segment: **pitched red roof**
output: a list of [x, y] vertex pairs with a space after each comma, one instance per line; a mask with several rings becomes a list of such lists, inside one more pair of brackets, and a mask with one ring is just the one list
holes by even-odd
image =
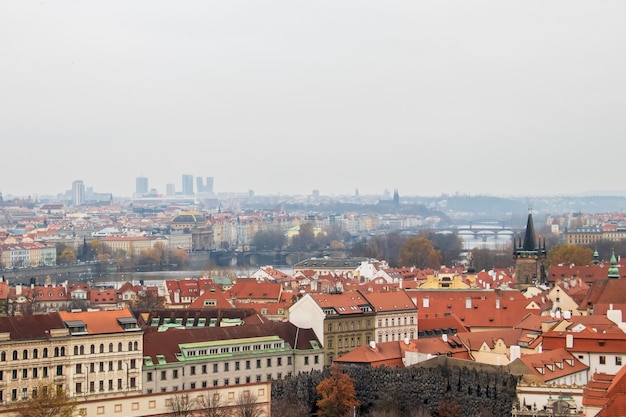
[[444, 316], [454, 314], [468, 327], [512, 327], [518, 322], [520, 317], [532, 312], [540, 313], [539, 309], [528, 309], [529, 302], [522, 293], [516, 290], [507, 291], [491, 290], [426, 290], [410, 291], [410, 296], [417, 299], [419, 319]]
[[417, 313], [417, 307], [414, 303], [409, 294], [404, 291], [380, 292], [373, 292], [363, 293], [359, 291], [358, 292], [364, 299], [370, 303], [376, 312], [386, 312], [402, 310], [415, 310]]
[[121, 325], [118, 319], [133, 319], [134, 317], [128, 308], [124, 308], [117, 310], [96, 311], [78, 312], [60, 312], [59, 314], [64, 322], [74, 321], [83, 321], [86, 325], [88, 334], [122, 333], [126, 331]]
[[277, 302], [281, 300], [282, 287], [279, 283], [258, 281], [255, 279], [238, 279], [228, 292], [228, 299], [246, 300], [247, 299], [272, 301]]
[[581, 362], [573, 355], [565, 349], [557, 349], [550, 351], [527, 355], [523, 355], [520, 359], [533, 373], [537, 377], [546, 383], [568, 375], [575, 374], [581, 372], [586, 371], [589, 367]]
[[325, 309], [332, 308], [338, 315], [363, 314], [361, 307], [364, 306], [371, 307], [368, 301], [358, 292], [345, 292], [347, 293], [333, 294], [310, 294], [311, 298], [318, 304], [320, 308]]
[[231, 308], [232, 306], [230, 302], [226, 298], [224, 294], [221, 290], [219, 286], [213, 283], [210, 283], [205, 286], [202, 294], [197, 297], [189, 306], [189, 308]]

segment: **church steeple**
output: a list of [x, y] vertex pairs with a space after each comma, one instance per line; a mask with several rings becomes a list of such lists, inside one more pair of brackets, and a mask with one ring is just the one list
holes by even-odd
[[546, 256], [545, 239], [541, 240], [536, 238], [532, 214], [533, 213], [529, 210], [524, 236], [514, 239], [514, 251], [513, 255], [515, 260], [515, 275], [518, 285], [523, 286], [528, 286], [534, 284], [548, 284], [548, 281], [544, 263]]
[[596, 248], [593, 255], [593, 261], [594, 265], [598, 265], [600, 260], [599, 258], [599, 254], [597, 248], [596, 246]]
[[531, 211], [529, 211], [525, 232], [522, 248], [523, 251], [536, 251], [538, 248], [536, 244], [534, 225]]
[[613, 250], [610, 260], [610, 266], [608, 270], [608, 275], [606, 276], [610, 279], [619, 279], [620, 277], [619, 270], [617, 266], [617, 261]]

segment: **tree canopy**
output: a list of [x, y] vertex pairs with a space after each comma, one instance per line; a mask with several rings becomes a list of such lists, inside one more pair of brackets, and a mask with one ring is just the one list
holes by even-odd
[[442, 257], [440, 252], [435, 249], [430, 241], [424, 236], [420, 236], [416, 238], [412, 237], [407, 239], [402, 246], [400, 253], [400, 264], [404, 266], [414, 266], [418, 268], [430, 268], [437, 269], [441, 267], [442, 263]]
[[349, 411], [361, 404], [356, 398], [356, 393], [353, 379], [347, 374], [342, 372], [339, 366], [336, 363], [331, 366], [330, 376], [320, 382], [316, 389], [321, 398], [316, 403], [319, 408], [318, 416], [323, 417], [345, 417]]
[[77, 406], [75, 400], [70, 398], [68, 394], [64, 389], [60, 388], [53, 384], [44, 384], [36, 387], [31, 398], [19, 402], [16, 412], [18, 417], [72, 417]]
[[554, 245], [549, 251], [547, 257], [547, 265], [553, 265], [564, 264], [568, 265], [572, 264], [579, 266], [590, 265], [593, 261], [593, 250], [587, 247], [570, 244]]

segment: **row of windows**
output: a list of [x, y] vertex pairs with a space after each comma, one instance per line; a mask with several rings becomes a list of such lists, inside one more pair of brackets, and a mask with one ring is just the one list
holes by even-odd
[[[74, 355], [85, 355], [85, 346], [81, 345], [79, 346], [74, 346]], [[139, 344], [137, 340], [133, 342], [128, 342], [128, 351], [135, 351], [139, 350]], [[91, 344], [89, 350], [89, 354], [96, 354], [96, 346], [93, 344]], [[104, 343], [99, 345], [98, 353], [105, 353], [105, 347]], [[108, 353], [114, 352], [114, 344], [109, 342], [108, 347]], [[123, 343], [119, 342], [117, 345], [117, 352], [123, 352]]]
[[401, 340], [409, 338], [410, 339], [414, 339], [415, 334], [412, 330], [410, 333], [405, 332], [403, 333], [404, 337], [402, 339], [402, 333], [398, 332], [397, 335], [397, 340], [396, 338], [396, 334], [394, 333], [388, 334], [384, 334], [381, 332], [378, 333], [378, 342], [383, 342], [383, 335], [384, 337], [384, 341], [390, 341]]
[[[243, 367], [241, 361], [232, 362], [233, 365], [232, 370], [237, 371], [244, 369], [248, 370], [252, 369], [252, 360], [247, 360], [243, 362]], [[192, 365], [189, 369], [190, 375], [197, 375], [199, 371], [202, 374], [208, 374], [208, 365], [204, 364], [202, 365]], [[231, 362], [223, 362], [221, 371], [226, 372], [231, 371]], [[171, 379], [177, 379], [181, 376], [178, 369], [173, 369], [171, 373]], [[212, 373], [220, 373], [220, 363], [214, 363], [212, 366]], [[263, 359], [256, 359], [254, 363], [256, 369], [262, 368]], [[167, 380], [168, 378], [166, 369], [165, 370], [160, 371], [160, 380]], [[272, 358], [266, 358], [265, 363], [267, 368], [272, 367], [274, 362]], [[146, 381], [153, 381], [153, 371], [146, 372]], [[278, 356], [275, 360], [276, 366], [283, 366], [283, 358]], [[291, 367], [292, 364], [292, 357], [286, 357], [286, 364]], [[315, 364], [319, 364], [319, 356], [315, 354], [314, 359]], [[305, 355], [304, 360], [307, 366], [309, 362], [309, 357]]]
[[[38, 359], [41, 352], [41, 358], [45, 358], [49, 357], [49, 352], [48, 348], [43, 348], [40, 353], [40, 350], [36, 348], [32, 350], [32, 352], [27, 349], [23, 349], [21, 353], [17, 350], [13, 350], [11, 354], [12, 360], [17, 360]], [[55, 347], [53, 351], [54, 357], [64, 356], [66, 355], [66, 351], [65, 347]], [[128, 342], [128, 351], [139, 351], [139, 344], [136, 340], [135, 342]], [[82, 346], [74, 346], [74, 355], [81, 355], [85, 354], [85, 346], [81, 345]], [[3, 350], [0, 354], [0, 361], [7, 361], [7, 352]], [[98, 353], [105, 353], [105, 345], [100, 343]], [[90, 354], [96, 354], [96, 347], [93, 343], [90, 347]], [[108, 352], [113, 352], [114, 344], [109, 342], [108, 348]], [[123, 352], [123, 344], [120, 342], [117, 347], [118, 352]]]
[[207, 348], [191, 350], [186, 351], [186, 356], [203, 356], [208, 354], [212, 355], [226, 353], [235, 353], [243, 351], [260, 350], [276, 349], [280, 349], [284, 348], [284, 342], [278, 342], [276, 343], [256, 344], [252, 345], [236, 346], [227, 346], [219, 348]]
[[[59, 376], [63, 376], [64, 365], [58, 365], [55, 367], [29, 368], [24, 368], [20, 370], [14, 369], [10, 371], [10, 380], [18, 380], [21, 374], [21, 379], [24, 380], [32, 378], [38, 378], [40, 377], [45, 378], [49, 377], [49, 369], [56, 369], [55, 375]], [[5, 371], [0, 370], [0, 381], [5, 381]], [[9, 371], [6, 372], [8, 375]]]
[[[34, 359], [38, 359], [40, 354], [40, 350], [35, 347], [29, 357], [29, 350], [26, 349], [22, 350], [21, 358], [17, 350], [13, 350], [11, 356], [13, 360], [25, 360], [30, 358]], [[53, 351], [54, 357], [65, 356], [66, 354], [65, 347], [55, 347]], [[49, 358], [49, 352], [48, 348], [43, 348], [41, 351], [41, 358]], [[7, 352], [3, 350], [0, 354], [0, 361], [4, 362], [7, 361]]]
[[[18, 398], [18, 394], [20, 399], [28, 399], [28, 388], [24, 387], [19, 390], [15, 388], [11, 390], [11, 401], [16, 401]], [[31, 393], [32, 397], [35, 398], [37, 397], [37, 387], [33, 387]], [[4, 392], [0, 389], [0, 403], [4, 402]], [[62, 384], [57, 386], [57, 390], [62, 390], [63, 386]], [[49, 387], [45, 386], [41, 388], [46, 391]]]
[[[403, 325], [412, 325], [414, 324], [414, 316], [412, 316], [408, 318], [403, 316]], [[391, 318], [391, 320], [385, 317], [384, 322], [384, 327], [390, 327], [389, 326], [389, 322], [391, 322], [391, 326], [395, 326], [396, 325], [395, 318]], [[383, 327], [383, 321], [382, 319], [378, 319], [378, 328], [379, 328]], [[399, 317], [397, 320], [397, 324], [398, 326], [402, 325], [401, 323], [401, 319]]]
[[[96, 372], [96, 363], [93, 362], [88, 365], [83, 366], [83, 364], [79, 363], [75, 365], [75, 374], [82, 374], [84, 370], [92, 373]], [[114, 361], [110, 361], [106, 362], [100, 361], [98, 368], [98, 372], [104, 372], [105, 370], [112, 371], [114, 370]], [[128, 362], [127, 367], [131, 369], [137, 369], [137, 359], [132, 359]], [[123, 369], [123, 364], [122, 360], [118, 360], [116, 367], [118, 371]]]
[[[362, 326], [361, 320], [352, 320], [354, 321], [346, 322], [342, 323], [342, 322], [337, 323], [337, 331], [339, 332], [343, 331], [356, 330], [360, 330]], [[332, 323], [328, 323], [327, 328], [328, 332], [332, 332], [334, 327]], [[363, 328], [369, 329], [371, 325], [370, 320], [365, 320], [365, 327]]]
[[[337, 338], [337, 344], [338, 348], [349, 347], [355, 347], [361, 345], [361, 336], [347, 338]], [[334, 342], [334, 337], [329, 337], [327, 340], [327, 349], [333, 349]], [[366, 343], [369, 344], [370, 342], [370, 337], [368, 334], [366, 337]]]
[[[252, 376], [246, 376], [242, 378], [238, 377], [232, 378], [235, 385], [240, 385], [238, 384], [244, 383], [248, 384], [252, 382]], [[204, 380], [199, 383], [193, 382], [189, 384], [189, 389], [195, 389], [200, 387], [204, 388], [208, 388], [208, 381]], [[222, 381], [222, 386], [227, 386], [231, 384], [231, 378], [224, 378]], [[212, 386], [216, 387], [220, 386], [220, 380], [215, 378], [212, 382]], [[262, 382], [262, 375], [256, 375], [254, 378], [257, 383]], [[266, 381], [271, 381], [273, 378], [272, 374], [266, 374]], [[276, 379], [283, 379], [283, 374], [278, 372], [276, 375]], [[177, 391], [181, 388], [178, 386], [173, 386], [170, 391]], [[167, 392], [167, 387], [161, 387], [160, 390], [161, 393]], [[153, 394], [153, 389], [148, 389], [145, 391], [149, 394]], [[289, 377], [293, 374], [289, 372], [285, 375]], [[182, 390], [186, 389], [184, 382], [182, 385]]]
[[[123, 390], [123, 381], [120, 377], [117, 380], [116, 389], [114, 386], [114, 380], [109, 378], [108, 382], [108, 391], [119, 390]], [[83, 393], [83, 385], [80, 381], [75, 384], [75, 393], [79, 394]], [[129, 388], [137, 388], [137, 381], [136, 377], [130, 377], [128, 381], [129, 381]], [[105, 380], [98, 381], [98, 392], [105, 392]], [[96, 381], [89, 381], [89, 392], [92, 393], [96, 392]]]
[[[604, 355], [600, 355], [599, 358], [599, 364], [604, 365], [608, 364], [607, 363], [607, 357]], [[621, 366], [622, 364], [622, 356], [616, 356], [615, 359], [615, 365], [617, 366]]]

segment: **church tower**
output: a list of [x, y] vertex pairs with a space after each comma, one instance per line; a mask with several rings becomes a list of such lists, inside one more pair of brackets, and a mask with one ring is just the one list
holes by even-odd
[[545, 239], [541, 242], [537, 242], [533, 223], [532, 212], [529, 212], [527, 223], [523, 239], [514, 239], [514, 247], [513, 254], [515, 262], [515, 276], [519, 287], [524, 288], [539, 283], [547, 286], [548, 282], [544, 264], [546, 257]]

